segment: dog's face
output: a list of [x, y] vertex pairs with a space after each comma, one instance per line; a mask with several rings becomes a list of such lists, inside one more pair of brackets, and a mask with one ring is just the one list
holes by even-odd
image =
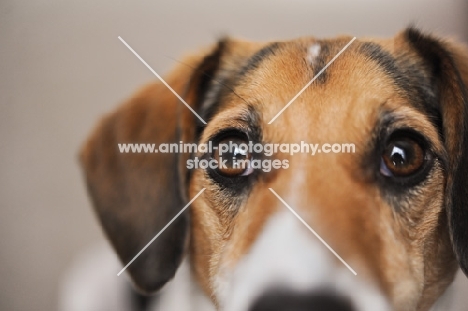
[[[127, 263], [189, 200], [205, 187], [204, 193], [192, 203], [190, 217], [182, 215], [128, 268], [135, 283], [145, 290], [156, 290], [173, 276], [187, 248], [195, 276], [205, 291], [222, 310], [427, 310], [452, 281], [458, 263], [466, 272], [468, 243], [466, 228], [468, 216], [467, 173], [468, 154], [467, 55], [460, 49], [410, 29], [389, 40], [357, 40], [273, 122], [269, 122], [351, 39], [346, 37], [329, 40], [306, 38], [285, 42], [259, 44], [225, 39], [208, 52], [188, 59], [188, 65], [175, 70], [167, 80], [208, 123], [203, 126], [160, 85], [149, 87], [105, 120], [88, 142], [82, 155], [91, 194], [104, 227], [123, 262]], [[187, 155], [155, 154], [119, 154], [117, 143], [166, 143], [179, 141], [217, 144], [230, 143], [292, 144], [303, 141], [320, 144], [350, 143], [355, 145], [356, 153], [278, 154], [268, 155], [252, 152], [233, 152], [230, 157], [286, 162], [288, 167], [269, 170], [234, 167], [230, 161], [225, 168], [186, 170]], [[219, 159], [219, 151], [189, 156]], [[315, 230], [316, 237], [299, 219]], [[357, 272], [356, 277], [345, 264]]]

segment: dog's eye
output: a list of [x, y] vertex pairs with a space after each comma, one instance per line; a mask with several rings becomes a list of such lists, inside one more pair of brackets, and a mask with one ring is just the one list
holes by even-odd
[[427, 159], [427, 155], [422, 145], [412, 138], [406, 137], [398, 137], [389, 140], [386, 145], [381, 157], [380, 172], [383, 175], [389, 177], [408, 177], [417, 173], [422, 169]]
[[221, 140], [215, 145], [216, 149], [212, 157], [217, 161], [218, 165], [217, 172], [226, 177], [249, 176], [253, 171], [250, 162], [252, 160], [252, 156], [249, 150], [248, 141], [238, 137], [228, 137]]

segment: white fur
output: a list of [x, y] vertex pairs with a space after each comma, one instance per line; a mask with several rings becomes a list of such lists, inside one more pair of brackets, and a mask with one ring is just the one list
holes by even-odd
[[[130, 298], [131, 285], [128, 276], [124, 274], [118, 277], [117, 272], [121, 270], [122, 266], [108, 243], [97, 245], [78, 257], [76, 261], [64, 276], [61, 286], [58, 310], [63, 311], [127, 311], [132, 309], [132, 302]], [[157, 311], [175, 310], [180, 311], [215, 311], [215, 307], [209, 299], [201, 290], [196, 281], [192, 279], [188, 260], [184, 260], [177, 272], [175, 278], [166, 284], [157, 296], [150, 304], [148, 310]]]
[[126, 275], [117, 278], [116, 272], [121, 269], [121, 265], [108, 243], [100, 243], [78, 256], [72, 266], [65, 274], [61, 283], [58, 311], [125, 311], [131, 309], [131, 301], [128, 299], [131, 286]]
[[160, 293], [159, 298], [150, 310], [157, 311], [171, 310], [184, 311], [215, 311], [215, 307], [209, 299], [203, 292], [196, 281], [192, 276], [190, 269], [188, 260], [185, 260], [177, 272], [175, 278], [164, 287]]
[[[273, 285], [283, 285], [292, 290], [301, 291], [308, 291], [326, 286], [352, 298], [358, 311], [373, 310], [377, 311], [390, 310], [384, 300], [371, 284], [366, 283], [359, 274], [355, 276], [337, 261], [333, 257], [329, 252], [289, 211], [286, 210], [273, 216], [247, 256], [241, 261], [234, 271], [218, 278], [217, 295], [224, 307], [222, 311], [246, 311], [250, 302]], [[122, 311], [132, 309], [129, 297], [130, 286], [128, 278], [125, 274], [119, 277], [115, 274], [123, 267], [107, 243], [97, 245], [79, 256], [62, 280], [60, 289], [59, 310], [64, 311]], [[215, 311], [213, 304], [202, 292], [195, 280], [191, 276], [189, 263], [186, 259], [177, 272], [175, 278], [167, 284], [150, 306], [149, 310], [154, 311], [176, 310], [181, 311]], [[454, 290], [449, 290], [430, 311], [463, 310], [453, 303]], [[459, 288], [457, 294], [462, 297], [465, 291]]]
[[334, 258], [327, 248], [318, 241], [290, 211], [286, 210], [272, 216], [250, 251], [232, 272], [220, 276], [217, 295], [223, 311], [232, 311], [247, 310], [256, 298], [270, 288], [281, 287], [301, 293], [310, 293], [316, 290], [333, 290], [338, 294], [350, 297], [357, 310], [364, 311], [383, 311], [391, 310], [386, 300], [377, 290], [375, 286], [367, 282], [360, 276], [354, 276], [350, 271]]
[[317, 57], [319, 56], [321, 51], [321, 47], [320, 44], [316, 43], [315, 43], [308, 47], [307, 60], [311, 65], [315, 65]]

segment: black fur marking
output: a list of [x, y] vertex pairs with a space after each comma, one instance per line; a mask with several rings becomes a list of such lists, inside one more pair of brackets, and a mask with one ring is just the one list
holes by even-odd
[[[206, 113], [206, 108], [202, 106], [206, 99], [206, 95], [213, 86], [213, 81], [216, 79], [217, 73], [220, 69], [221, 60], [226, 50], [228, 44], [228, 39], [225, 38], [219, 41], [217, 47], [214, 52], [204, 57], [196, 69], [195, 69], [190, 82], [190, 87], [195, 89], [196, 98], [195, 101], [195, 110], [199, 112], [202, 118], [206, 121], [209, 119], [209, 114]], [[196, 138], [198, 138], [202, 131], [205, 125], [197, 119]], [[214, 99], [214, 103], [218, 102]], [[218, 82], [222, 84], [224, 82]], [[212, 109], [210, 106], [208, 109]]]
[[[223, 72], [224, 79], [220, 80], [220, 72], [225, 69], [219, 68], [219, 63], [222, 56], [221, 53], [218, 57], [218, 67], [212, 73], [212, 79], [206, 85], [212, 87], [217, 84], [221, 84], [218, 91], [208, 99], [210, 103], [207, 107], [201, 107], [200, 115], [205, 121], [209, 122], [215, 114], [219, 112], [223, 102], [223, 98], [228, 94], [232, 92], [235, 94], [234, 90], [236, 83], [246, 76], [250, 72], [258, 68], [261, 62], [271, 55], [274, 55], [280, 44], [275, 42], [268, 45], [261, 49], [246, 61], [246, 64], [237, 72]], [[199, 137], [204, 128], [204, 124], [199, 124], [199, 127], [197, 131]], [[206, 94], [210, 88], [201, 90], [204, 92], [199, 94]], [[202, 96], [202, 102], [207, 100], [206, 96]], [[213, 79], [215, 75], [218, 80]], [[213, 54], [217, 56], [217, 53]]]
[[426, 72], [424, 64], [414, 61], [410, 56], [403, 53], [399, 54], [395, 57], [381, 48], [378, 44], [370, 42], [365, 42], [360, 44], [360, 52], [367, 56], [368, 58], [377, 63], [384, 72], [390, 76], [399, 90], [409, 101], [413, 107], [427, 115], [438, 131], [441, 138], [443, 140], [442, 117], [438, 105], [437, 99], [438, 95], [437, 91], [431, 78]]
[[[448, 197], [446, 205], [452, 240], [454, 250], [461, 268], [467, 276], [468, 274], [468, 161], [468, 94], [467, 87], [464, 83], [461, 77], [454, 60], [451, 54], [440, 41], [428, 36], [424, 35], [415, 28], [409, 28], [405, 34], [408, 41], [412, 47], [420, 56], [425, 62], [426, 66], [432, 74], [432, 81], [440, 88], [439, 93], [438, 109], [441, 111], [447, 111], [445, 105], [460, 105], [462, 116], [448, 116], [454, 119], [458, 117], [462, 119], [462, 126], [456, 130], [460, 135], [454, 150], [450, 150], [451, 164], [448, 173], [453, 175], [448, 180], [446, 192]], [[447, 124], [448, 120], [444, 120], [443, 129], [447, 133], [454, 124]], [[453, 99], [449, 102], [447, 98]]]
[[195, 80], [197, 84], [197, 91], [196, 93], [200, 95], [197, 99], [197, 103], [195, 107], [198, 109], [201, 108], [203, 101], [203, 95], [208, 91], [210, 84], [213, 80], [216, 72], [219, 68], [222, 57], [226, 49], [227, 44], [227, 39], [223, 39], [218, 42], [218, 47], [212, 54], [205, 56], [203, 60], [195, 71], [192, 80]]
[[[210, 101], [210, 105], [205, 106], [200, 112], [203, 119], [208, 123], [212, 118], [219, 110], [222, 103], [222, 99], [230, 92], [234, 92], [232, 88], [232, 78], [227, 77], [221, 81], [213, 81], [211, 85], [213, 86], [216, 82], [217, 83], [221, 84], [217, 93], [213, 94], [212, 98], [207, 99]], [[227, 74], [227, 76], [231, 76], [231, 74]], [[204, 100], [207, 100], [206, 96]]]
[[[320, 52], [319, 56], [315, 59], [313, 67], [314, 67], [314, 75], [318, 74], [318, 72], [324, 68], [331, 59], [330, 56], [330, 47], [328, 43], [321, 41], [316, 41], [318, 42], [316, 43], [320, 45]], [[322, 84], [326, 82], [327, 78], [327, 71], [329, 70], [325, 70], [314, 82], [315, 83]]]
[[468, 176], [468, 123], [468, 108], [467, 110], [468, 103], [466, 93], [465, 96], [464, 122], [461, 137], [462, 152], [454, 178], [452, 194], [452, 209], [450, 223], [453, 233], [452, 239], [454, 244], [455, 244], [457, 256], [462, 270], [468, 277]]
[[238, 73], [236, 77], [236, 81], [238, 81], [242, 79], [247, 75], [253, 70], [258, 68], [262, 61], [272, 55], [275, 55], [276, 50], [278, 49], [280, 45], [277, 41], [273, 43], [269, 44], [258, 51], [247, 61], [246, 65], [244, 65]]

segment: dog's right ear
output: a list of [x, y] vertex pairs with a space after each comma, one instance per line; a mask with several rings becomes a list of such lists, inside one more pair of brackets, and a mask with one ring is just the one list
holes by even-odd
[[[155, 83], [143, 89], [114, 112], [103, 119], [82, 148], [80, 159], [85, 175], [90, 196], [103, 228], [123, 264], [127, 264], [186, 204], [187, 173], [183, 165], [179, 165], [180, 158], [174, 153], [145, 153], [121, 152], [118, 144], [148, 144], [177, 143], [183, 138], [185, 143], [194, 141], [198, 119], [162, 83]], [[182, 260], [188, 241], [188, 215], [186, 211], [172, 223], [127, 269], [133, 281], [139, 289], [146, 293], [151, 293], [159, 289], [173, 277]], [[219, 68], [228, 43], [225, 39], [207, 53], [187, 58], [165, 80], [196, 112], [202, 100]]]
[[445, 191], [446, 201], [445, 203], [453, 249], [461, 269], [468, 277], [468, 149], [468, 50], [464, 47], [449, 41], [445, 41], [423, 33], [414, 28], [409, 28], [403, 34], [409, 45], [423, 61], [426, 71], [432, 82], [434, 92], [438, 98], [437, 110], [441, 116], [441, 131], [448, 155], [448, 164], [446, 170], [448, 174]]

